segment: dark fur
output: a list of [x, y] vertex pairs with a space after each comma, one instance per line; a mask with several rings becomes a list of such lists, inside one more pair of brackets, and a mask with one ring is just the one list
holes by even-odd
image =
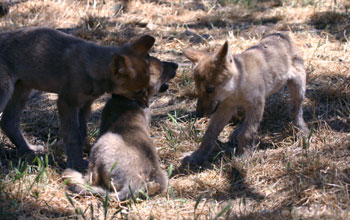
[[82, 147], [86, 134], [86, 121], [90, 111], [90, 106], [95, 99], [106, 92], [123, 95], [130, 98], [137, 98], [135, 94], [149, 85], [149, 64], [147, 56], [149, 49], [153, 46], [155, 39], [150, 36], [144, 36], [132, 43], [117, 47], [110, 47], [100, 46], [92, 42], [89, 42], [50, 28], [25, 28], [20, 30], [0, 34], [0, 112], [3, 111], [1, 126], [4, 132], [21, 153], [41, 151], [43, 147], [29, 144], [22, 134], [19, 128], [20, 113], [33, 88], [35, 89], [58, 94], [58, 110], [61, 121], [62, 133], [69, 167], [83, 168], [86, 164], [82, 157]]
[[[168, 184], [168, 178], [166, 172], [161, 169], [158, 156], [149, 134], [148, 119], [147, 111], [136, 102], [128, 99], [121, 96], [113, 95], [104, 108], [102, 114], [102, 121], [100, 131], [101, 135], [91, 150], [88, 175], [84, 177], [79, 172], [69, 169], [64, 172], [64, 176], [71, 179], [71, 191], [82, 194], [97, 193], [105, 196], [109, 188], [112, 195], [117, 196], [120, 200], [124, 200], [131, 196], [131, 193], [136, 196], [140, 190], [147, 190], [150, 195], [157, 191], [165, 192]], [[166, 62], [160, 63], [151, 58], [150, 70], [151, 74], [151, 85], [147, 91], [148, 98], [152, 96], [169, 80], [175, 76], [177, 65], [173, 63]], [[92, 191], [84, 185], [89, 182], [91, 185]]]

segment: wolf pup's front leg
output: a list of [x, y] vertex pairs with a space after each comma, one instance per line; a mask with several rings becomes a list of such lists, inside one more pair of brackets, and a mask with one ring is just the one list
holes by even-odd
[[83, 138], [79, 128], [79, 108], [72, 108], [63, 97], [59, 97], [57, 104], [61, 123], [62, 134], [65, 145], [65, 152], [67, 156], [67, 167], [74, 167], [81, 170], [87, 168], [88, 162], [83, 160], [83, 156], [82, 145]]
[[228, 100], [226, 100], [220, 104], [216, 112], [211, 116], [208, 128], [204, 136], [201, 144], [198, 149], [189, 156], [185, 157], [182, 162], [182, 166], [188, 166], [192, 167], [200, 165], [207, 161], [209, 157], [212, 153], [215, 146], [215, 142], [218, 136], [225, 126], [229, 121], [234, 113], [232, 103]]
[[79, 114], [79, 129], [82, 140], [83, 145], [84, 145], [86, 140], [85, 141], [87, 134], [87, 128], [86, 123], [87, 125], [88, 118], [91, 112], [91, 109], [92, 101], [88, 101], [81, 109], [80, 107]]

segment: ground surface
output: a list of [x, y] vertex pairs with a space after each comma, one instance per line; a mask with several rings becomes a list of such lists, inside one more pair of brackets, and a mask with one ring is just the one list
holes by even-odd
[[[157, 38], [152, 54], [164, 60], [176, 61], [180, 65], [177, 76], [170, 84], [170, 90], [156, 97], [152, 105], [152, 116], [151, 133], [161, 159], [162, 167], [171, 172], [168, 194], [155, 196], [143, 201], [119, 203], [113, 199], [90, 197], [85, 198], [70, 194], [60, 176], [65, 167], [65, 161], [55, 101], [56, 95], [34, 91], [23, 113], [21, 124], [22, 130], [30, 142], [45, 144], [48, 150], [46, 154], [20, 159], [16, 156], [14, 147], [0, 131], [0, 219], [170, 219], [350, 219], [350, 133], [349, 115], [350, 111], [350, 3], [344, 0], [296, 0], [292, 1], [278, 0], [231, 0], [128, 1], [96, 0], [30, 0], [11, 4], [7, 13], [0, 18], [0, 32], [28, 26], [47, 26], [61, 29], [82, 38], [106, 45], [118, 45], [144, 34], [151, 34]], [[182, 54], [182, 50], [188, 47], [213, 50], [228, 40], [232, 53], [239, 53], [258, 41], [264, 35], [276, 31], [287, 31], [303, 54], [307, 70], [308, 81], [304, 110], [305, 120], [313, 132], [304, 142], [298, 141], [288, 117], [288, 94], [285, 89], [268, 99], [263, 120], [259, 132], [258, 150], [249, 158], [237, 158], [219, 154], [212, 163], [207, 163], [202, 170], [196, 171], [179, 170], [181, 154], [197, 149], [208, 123], [208, 119], [197, 120], [191, 115], [195, 109], [195, 92], [190, 63]], [[94, 103], [92, 116], [89, 122], [89, 144], [93, 144], [98, 132], [100, 112], [104, 104], [105, 96]], [[229, 135], [243, 119], [243, 114], [240, 110], [220, 135], [220, 141], [226, 142]], [[87, 157], [90, 149], [87, 145], [85, 152]]]

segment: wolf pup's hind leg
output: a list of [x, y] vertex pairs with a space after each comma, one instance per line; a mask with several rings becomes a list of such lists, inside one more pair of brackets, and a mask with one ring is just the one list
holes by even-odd
[[303, 118], [303, 114], [302, 105], [304, 98], [305, 90], [302, 88], [306, 86], [302, 86], [303, 83], [301, 79], [290, 79], [292, 80], [288, 80], [287, 85], [288, 88], [290, 93], [290, 100], [291, 110], [290, 115], [291, 113], [291, 118], [295, 126], [299, 128], [302, 132], [307, 133], [308, 133], [308, 129]]
[[30, 94], [31, 89], [26, 87], [20, 82], [16, 82], [13, 93], [11, 98], [8, 102], [3, 113], [1, 121], [1, 127], [4, 132], [15, 145], [20, 153], [39, 152], [43, 150], [43, 146], [37, 145], [39, 146], [29, 144], [22, 134], [19, 127], [20, 119], [21, 112]]
[[299, 128], [305, 135], [308, 134], [309, 131], [307, 127], [303, 118], [303, 113], [302, 104], [304, 100], [305, 95], [306, 83], [306, 75], [304, 65], [302, 59], [296, 59], [294, 60], [293, 69], [293, 78], [289, 79], [287, 82], [287, 87], [289, 91], [290, 95], [290, 97], [291, 113], [290, 111], [291, 118], [295, 126]]
[[7, 104], [7, 103], [11, 97], [14, 89], [13, 82], [12, 84], [10, 77], [8, 76], [9, 75], [3, 72], [5, 71], [0, 68], [0, 112], [3, 112]]

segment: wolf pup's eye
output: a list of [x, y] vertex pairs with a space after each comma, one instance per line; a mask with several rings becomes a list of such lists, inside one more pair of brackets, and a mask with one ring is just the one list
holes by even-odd
[[212, 92], [216, 89], [213, 87], [207, 87], [206, 89], [206, 93], [209, 94], [214, 93]]

